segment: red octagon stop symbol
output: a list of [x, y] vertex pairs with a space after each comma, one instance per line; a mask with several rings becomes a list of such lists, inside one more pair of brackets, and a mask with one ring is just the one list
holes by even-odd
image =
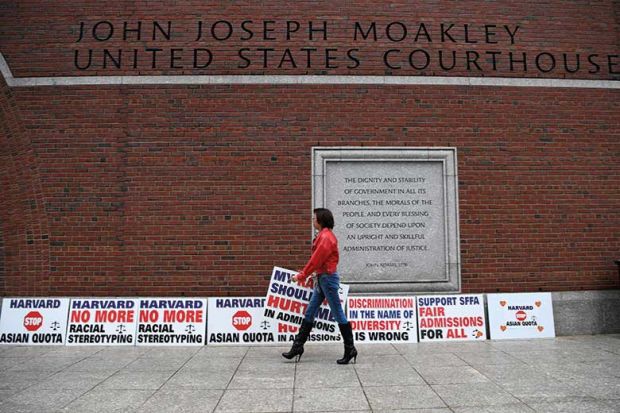
[[248, 312], [244, 310], [240, 310], [235, 313], [232, 318], [232, 323], [235, 328], [240, 331], [245, 331], [251, 326], [252, 322], [252, 316]]
[[41, 314], [37, 311], [32, 311], [25, 315], [23, 322], [24, 326], [27, 330], [32, 332], [38, 330], [42, 326], [43, 322], [43, 318]]
[[517, 320], [519, 321], [523, 321], [527, 318], [527, 314], [525, 311], [521, 310], [518, 310], [515, 315]]

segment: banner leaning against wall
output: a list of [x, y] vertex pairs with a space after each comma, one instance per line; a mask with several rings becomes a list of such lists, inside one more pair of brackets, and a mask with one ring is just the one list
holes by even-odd
[[69, 323], [66, 342], [67, 346], [82, 345], [103, 345], [118, 346], [122, 345], [131, 346], [135, 345], [138, 299], [116, 298], [78, 298], [71, 299], [69, 311]]
[[551, 293], [515, 293], [511, 294], [488, 294], [487, 299], [489, 315], [489, 323], [491, 339], [543, 338], [555, 337], [554, 319]]
[[272, 344], [276, 342], [276, 329], [274, 328], [276, 321], [272, 319], [265, 319], [263, 315], [265, 302], [265, 297], [209, 297], [208, 302], [208, 314], [209, 320], [207, 330], [207, 345], [261, 345]]
[[417, 335], [415, 297], [411, 296], [356, 296], [348, 298], [347, 314], [353, 330], [355, 341], [361, 343], [417, 343]]
[[470, 340], [474, 341], [486, 339], [486, 330], [483, 295], [439, 295], [435, 296], [416, 296], [417, 306], [420, 342], [441, 341], [463, 341]]
[[67, 315], [69, 304], [69, 298], [54, 298], [36, 297], [30, 298], [17, 297], [13, 298], [4, 298], [2, 304], [2, 313], [0, 319], [0, 344], [23, 345], [65, 345], [67, 325]]
[[141, 346], [201, 346], [205, 344], [207, 298], [175, 298], [164, 297], [160, 298], [138, 298], [139, 304], [136, 338], [136, 345]]
[[[290, 280], [297, 272], [274, 266], [266, 298], [264, 316], [282, 323], [290, 325], [295, 328], [300, 325], [313, 292], [313, 280], [310, 276], [304, 283], [297, 283]], [[311, 337], [311, 341], [322, 341], [323, 338], [329, 341], [329, 337], [340, 337], [338, 326], [326, 301], [321, 305], [315, 320], [313, 331], [315, 337]], [[340, 284], [339, 298], [344, 309], [350, 286], [344, 284]], [[316, 337], [317, 333], [326, 337]]]

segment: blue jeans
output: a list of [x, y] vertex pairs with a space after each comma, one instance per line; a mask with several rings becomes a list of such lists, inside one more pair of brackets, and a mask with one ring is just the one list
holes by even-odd
[[309, 322], [313, 322], [316, 315], [318, 314], [319, 308], [326, 297], [331, 310], [331, 314], [339, 324], [346, 324], [348, 321], [341, 305], [338, 293], [340, 285], [340, 279], [337, 273], [332, 274], [322, 274], [317, 276], [317, 281], [314, 285], [314, 290], [305, 314], [305, 320]]

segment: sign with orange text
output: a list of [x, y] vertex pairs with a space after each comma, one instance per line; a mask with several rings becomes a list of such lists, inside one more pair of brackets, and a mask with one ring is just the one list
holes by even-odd
[[35, 297], [31, 298], [15, 297], [13, 298], [4, 298], [2, 302], [2, 313], [0, 319], [0, 344], [23, 345], [63, 345], [66, 337], [67, 321], [67, 314], [70, 300], [66, 298], [51, 298]]
[[191, 298], [140, 298], [139, 305], [136, 339], [136, 345], [141, 346], [145, 345], [154, 346], [188, 346], [195, 345], [201, 346], [205, 344], [207, 299]]
[[109, 345], [113, 346], [124, 345], [134, 346], [135, 342], [138, 300], [123, 298], [80, 298], [71, 300], [69, 308], [69, 322], [66, 341], [66, 345]]
[[355, 343], [412, 343], [417, 342], [417, 335], [415, 301], [415, 297], [379, 296], [373, 296], [359, 297], [348, 297], [348, 318], [354, 333]]
[[487, 299], [489, 315], [489, 322], [491, 339], [543, 338], [555, 337], [553, 310], [551, 293], [516, 293], [512, 294], [488, 294]]
[[271, 319], [265, 319], [263, 315], [264, 311], [265, 297], [210, 297], [208, 301], [208, 315], [209, 319], [207, 335], [208, 339], [207, 345], [263, 345], [276, 343], [275, 321]]
[[[278, 267], [274, 267], [266, 298], [264, 316], [295, 327], [299, 326], [304, 318], [305, 312], [312, 296], [314, 288], [313, 278], [309, 277], [304, 283], [297, 283], [292, 281], [291, 278], [298, 273], [293, 271]], [[325, 299], [315, 318], [313, 332], [325, 335], [330, 335], [339, 336], [339, 328]], [[340, 284], [339, 296], [343, 309], [345, 304], [349, 289], [348, 285]]]
[[436, 296], [416, 296], [420, 342], [439, 341], [486, 340], [486, 331], [483, 296], [479, 295], [440, 295]]

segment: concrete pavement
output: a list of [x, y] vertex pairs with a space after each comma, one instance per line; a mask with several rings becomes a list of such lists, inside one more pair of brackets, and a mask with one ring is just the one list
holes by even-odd
[[306, 344], [306, 352], [298, 364], [283, 359], [279, 354], [285, 347], [18, 347], [0, 347], [0, 412], [292, 412], [325, 412], [342, 411], [365, 412], [409, 411], [414, 412], [620, 412], [620, 334], [609, 335], [560, 337], [554, 339], [442, 343], [358, 345], [359, 355], [356, 365], [338, 366], [335, 361], [343, 352], [340, 344]]

